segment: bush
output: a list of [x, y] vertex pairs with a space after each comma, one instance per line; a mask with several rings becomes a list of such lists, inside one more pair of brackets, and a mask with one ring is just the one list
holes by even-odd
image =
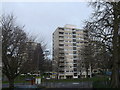
[[110, 81], [96, 81], [94, 82], [93, 83], [93, 88], [110, 88]]

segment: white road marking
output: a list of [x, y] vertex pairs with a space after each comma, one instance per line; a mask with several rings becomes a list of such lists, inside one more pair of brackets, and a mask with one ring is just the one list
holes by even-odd
[[71, 83], [74, 84], [80, 84], [78, 83]]

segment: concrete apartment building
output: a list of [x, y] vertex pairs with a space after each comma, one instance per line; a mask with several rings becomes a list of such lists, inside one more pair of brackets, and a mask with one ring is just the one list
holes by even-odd
[[58, 27], [53, 34], [53, 65], [52, 63], [53, 67], [53, 71], [58, 73], [57, 74], [58, 79], [75, 78], [79, 78], [80, 76], [80, 60], [78, 54], [78, 53], [80, 49], [85, 43], [84, 43], [85, 41], [84, 36], [86, 33], [81, 29], [77, 29], [76, 26], [72, 25], [66, 25], [63, 27]]

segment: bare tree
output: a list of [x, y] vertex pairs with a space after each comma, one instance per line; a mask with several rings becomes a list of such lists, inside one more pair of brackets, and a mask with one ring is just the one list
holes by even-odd
[[45, 50], [44, 53], [45, 58], [43, 68], [44, 66], [44, 71], [47, 72], [51, 72], [52, 70], [52, 61], [49, 56], [51, 55], [50, 51], [49, 50]]
[[[86, 42], [88, 43], [84, 42], [86, 43], [80, 48], [78, 56], [79, 56], [80, 61], [78, 62], [80, 63], [79, 66], [81, 67], [79, 67], [82, 71], [86, 72], [86, 79], [88, 76], [88, 74], [93, 67], [94, 63], [95, 63], [93, 57], [92, 56], [93, 52], [92, 49], [93, 49], [90, 43], [91, 42]], [[89, 73], [91, 74], [93, 73]], [[91, 69], [90, 70], [90, 68], [91, 68]], [[82, 73], [82, 72], [81, 71], [81, 73]], [[92, 75], [90, 75], [90, 76], [91, 76]]]
[[34, 52], [34, 57], [33, 62], [35, 67], [35, 71], [38, 71], [36, 72], [40, 71], [41, 76], [44, 72], [44, 63], [45, 65], [44, 60], [44, 56], [42, 48], [40, 43], [37, 43], [37, 45]]
[[44, 39], [40, 38], [38, 41], [38, 36], [36, 35], [31, 35], [30, 33], [26, 35], [28, 35], [28, 40], [26, 44], [26, 46], [27, 60], [30, 61], [25, 64], [27, 64], [26, 68], [30, 68], [23, 73], [29, 73], [27, 72], [32, 73], [36, 73], [34, 72], [38, 73], [36, 72], [41, 71], [41, 75], [44, 71], [45, 66], [44, 68], [45, 64], [44, 66], [45, 62], [44, 64], [45, 61], [44, 56], [44, 52], [46, 48], [46, 44], [47, 45], [44, 41]]
[[119, 64], [118, 62], [120, 61], [119, 59], [119, 55], [118, 48], [120, 47], [118, 43], [119, 43], [118, 33], [119, 29], [120, 17], [120, 1], [116, 2], [108, 2], [102, 1], [100, 2], [93, 2], [92, 1], [91, 6], [93, 6], [94, 10], [93, 16], [91, 21], [85, 22], [87, 23], [86, 28], [87, 30], [91, 31], [91, 36], [98, 41], [100, 41], [105, 44], [106, 49], [111, 53], [112, 57], [112, 70], [111, 83], [111, 87], [116, 88], [114, 87], [118, 87], [120, 86], [119, 83], [120, 83], [119, 76]]
[[2, 31], [2, 61], [3, 65], [2, 70], [3, 72], [7, 77], [9, 81], [9, 87], [12, 88], [14, 87], [14, 81], [17, 76], [23, 71], [24, 71], [24, 67], [23, 64], [28, 61], [26, 61], [26, 54], [25, 52], [26, 48], [26, 44], [27, 38], [26, 34], [23, 30], [23, 28], [17, 25], [15, 21], [15, 19], [13, 15], [3, 15], [1, 18], [0, 22], [2, 26], [1, 25]]

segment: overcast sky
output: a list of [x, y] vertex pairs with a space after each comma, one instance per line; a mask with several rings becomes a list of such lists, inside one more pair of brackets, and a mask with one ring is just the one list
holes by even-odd
[[37, 2], [22, 2], [24, 3], [19, 2], [15, 3], [11, 2], [10, 3], [6, 2], [7, 3], [2, 3], [2, 12], [5, 13], [13, 13], [16, 18], [17, 16], [17, 21], [21, 26], [24, 25], [25, 25], [25, 31], [30, 33], [35, 36], [37, 36], [39, 40], [42, 38], [44, 38], [45, 42], [48, 44], [47, 48], [51, 50], [52, 50], [52, 34], [58, 26], [62, 27], [67, 24], [77, 25], [78, 27], [78, 28], [82, 29], [83, 25], [84, 25], [83, 22], [85, 19], [89, 19], [90, 15], [91, 15], [92, 9], [89, 7], [87, 2]]

